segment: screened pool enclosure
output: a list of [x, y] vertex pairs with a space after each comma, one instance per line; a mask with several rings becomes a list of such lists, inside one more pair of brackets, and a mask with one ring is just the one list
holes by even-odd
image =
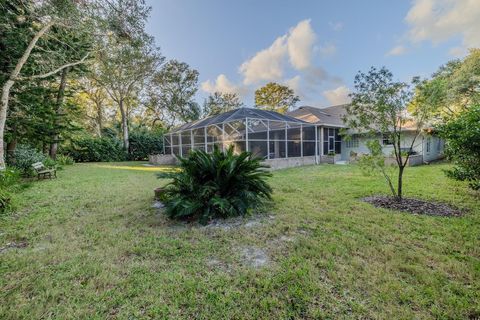
[[224, 150], [231, 145], [234, 147], [235, 152], [248, 151], [266, 160], [309, 157], [315, 158], [319, 153], [319, 133], [315, 125], [289, 116], [270, 111], [248, 108], [241, 108], [186, 124], [175, 129], [164, 136], [164, 153], [179, 156], [186, 156], [191, 149], [201, 149], [211, 153], [215, 145]]

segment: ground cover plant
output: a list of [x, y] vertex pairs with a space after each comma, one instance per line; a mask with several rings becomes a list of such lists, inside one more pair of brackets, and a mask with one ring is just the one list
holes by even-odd
[[234, 153], [233, 145], [224, 152], [216, 146], [211, 154], [201, 150], [193, 150], [184, 158], [179, 158], [181, 170], [173, 174], [173, 181], [166, 187], [164, 203], [166, 207], [166, 212], [169, 217], [187, 219], [198, 219], [201, 223], [206, 223], [213, 218], [223, 218], [246, 215], [249, 211], [256, 208], [266, 200], [271, 199], [272, 190], [266, 180], [270, 175], [266, 166], [261, 163], [261, 159], [255, 157], [249, 152], [243, 152], [238, 155]]
[[480, 220], [478, 192], [469, 189], [467, 183], [448, 179], [442, 172], [452, 166], [441, 164], [409, 168], [405, 173], [405, 196], [450, 204], [469, 211], [460, 217], [440, 217], [405, 213], [375, 207], [360, 200], [364, 197], [386, 193], [383, 181], [362, 174], [356, 166], [320, 165], [277, 171], [268, 179], [273, 189], [273, 206], [266, 215], [233, 219], [235, 224], [217, 223], [205, 226], [172, 221], [152, 206], [154, 189], [171, 181], [157, 179], [156, 173], [172, 171], [172, 167], [152, 167], [137, 163], [92, 163], [67, 166], [57, 180], [36, 182], [18, 194], [20, 206], [14, 214], [0, 217], [0, 318], [111, 318], [242, 319], [397, 318], [438, 319], [479, 317], [480, 311], [480, 253], [478, 243]]

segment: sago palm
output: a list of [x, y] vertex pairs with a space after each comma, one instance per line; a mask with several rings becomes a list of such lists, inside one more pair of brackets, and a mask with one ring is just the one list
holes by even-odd
[[215, 146], [213, 153], [210, 154], [202, 150], [192, 150], [187, 157], [179, 159], [181, 168], [179, 172], [173, 175], [173, 180], [166, 188], [166, 198], [165, 205], [167, 215], [174, 218], [192, 218], [199, 219], [202, 224], [215, 217], [226, 217], [244, 215], [251, 209], [256, 207], [264, 200], [270, 199], [272, 191], [266, 180], [271, 174], [266, 170], [267, 166], [263, 165], [260, 159], [255, 157], [249, 152], [243, 152], [239, 154], [234, 154], [233, 147], [228, 148], [224, 153]]

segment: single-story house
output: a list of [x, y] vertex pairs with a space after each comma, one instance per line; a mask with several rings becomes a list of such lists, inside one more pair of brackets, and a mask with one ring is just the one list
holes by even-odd
[[[351, 161], [355, 157], [369, 152], [365, 142], [377, 138], [383, 147], [383, 151], [386, 156], [392, 155], [393, 151], [393, 144], [388, 140], [388, 135], [380, 133], [373, 137], [371, 135], [359, 134], [350, 134], [347, 138], [340, 135], [341, 129], [348, 129], [343, 120], [346, 110], [347, 104], [342, 104], [323, 108], [319, 108], [308, 106], [302, 106], [295, 110], [288, 113], [288, 115], [305, 121], [314, 124], [318, 127], [320, 139], [322, 146], [320, 149], [320, 157], [325, 155], [334, 153], [337, 161]], [[412, 145], [412, 141], [416, 134], [416, 128], [415, 124], [411, 123], [402, 129], [404, 132], [404, 139], [401, 143], [401, 147], [407, 151], [412, 147], [409, 165], [416, 165], [442, 158], [444, 150], [444, 141], [439, 137], [430, 129], [422, 130]]]
[[[369, 153], [365, 143], [369, 139], [363, 135], [353, 135], [350, 140], [341, 136], [341, 129], [347, 129], [342, 119], [346, 111], [344, 105], [321, 108], [304, 106], [286, 114], [252, 108], [241, 108], [181, 125], [164, 135], [164, 155], [151, 155], [150, 162], [158, 164], [175, 163], [177, 156], [186, 156], [191, 149], [201, 149], [211, 153], [215, 145], [222, 149], [233, 146], [236, 152], [249, 151], [262, 158], [274, 169], [313, 164], [343, 161], [347, 162], [362, 154]], [[431, 133], [423, 132], [413, 147], [410, 165], [415, 165], [440, 158], [443, 153], [443, 141]], [[378, 134], [378, 138], [384, 146], [385, 155], [390, 155], [394, 149], [386, 137]], [[408, 131], [403, 146], [409, 148], [409, 136]]]

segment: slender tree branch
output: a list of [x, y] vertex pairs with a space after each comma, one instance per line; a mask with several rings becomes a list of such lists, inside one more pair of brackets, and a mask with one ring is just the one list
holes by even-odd
[[21, 80], [29, 80], [46, 78], [59, 72], [66, 68], [72, 67], [80, 64], [84, 63], [90, 54], [90, 52], [84, 56], [81, 60], [63, 65], [58, 68], [46, 73], [42, 74], [25, 77], [19, 77], [16, 79]]

